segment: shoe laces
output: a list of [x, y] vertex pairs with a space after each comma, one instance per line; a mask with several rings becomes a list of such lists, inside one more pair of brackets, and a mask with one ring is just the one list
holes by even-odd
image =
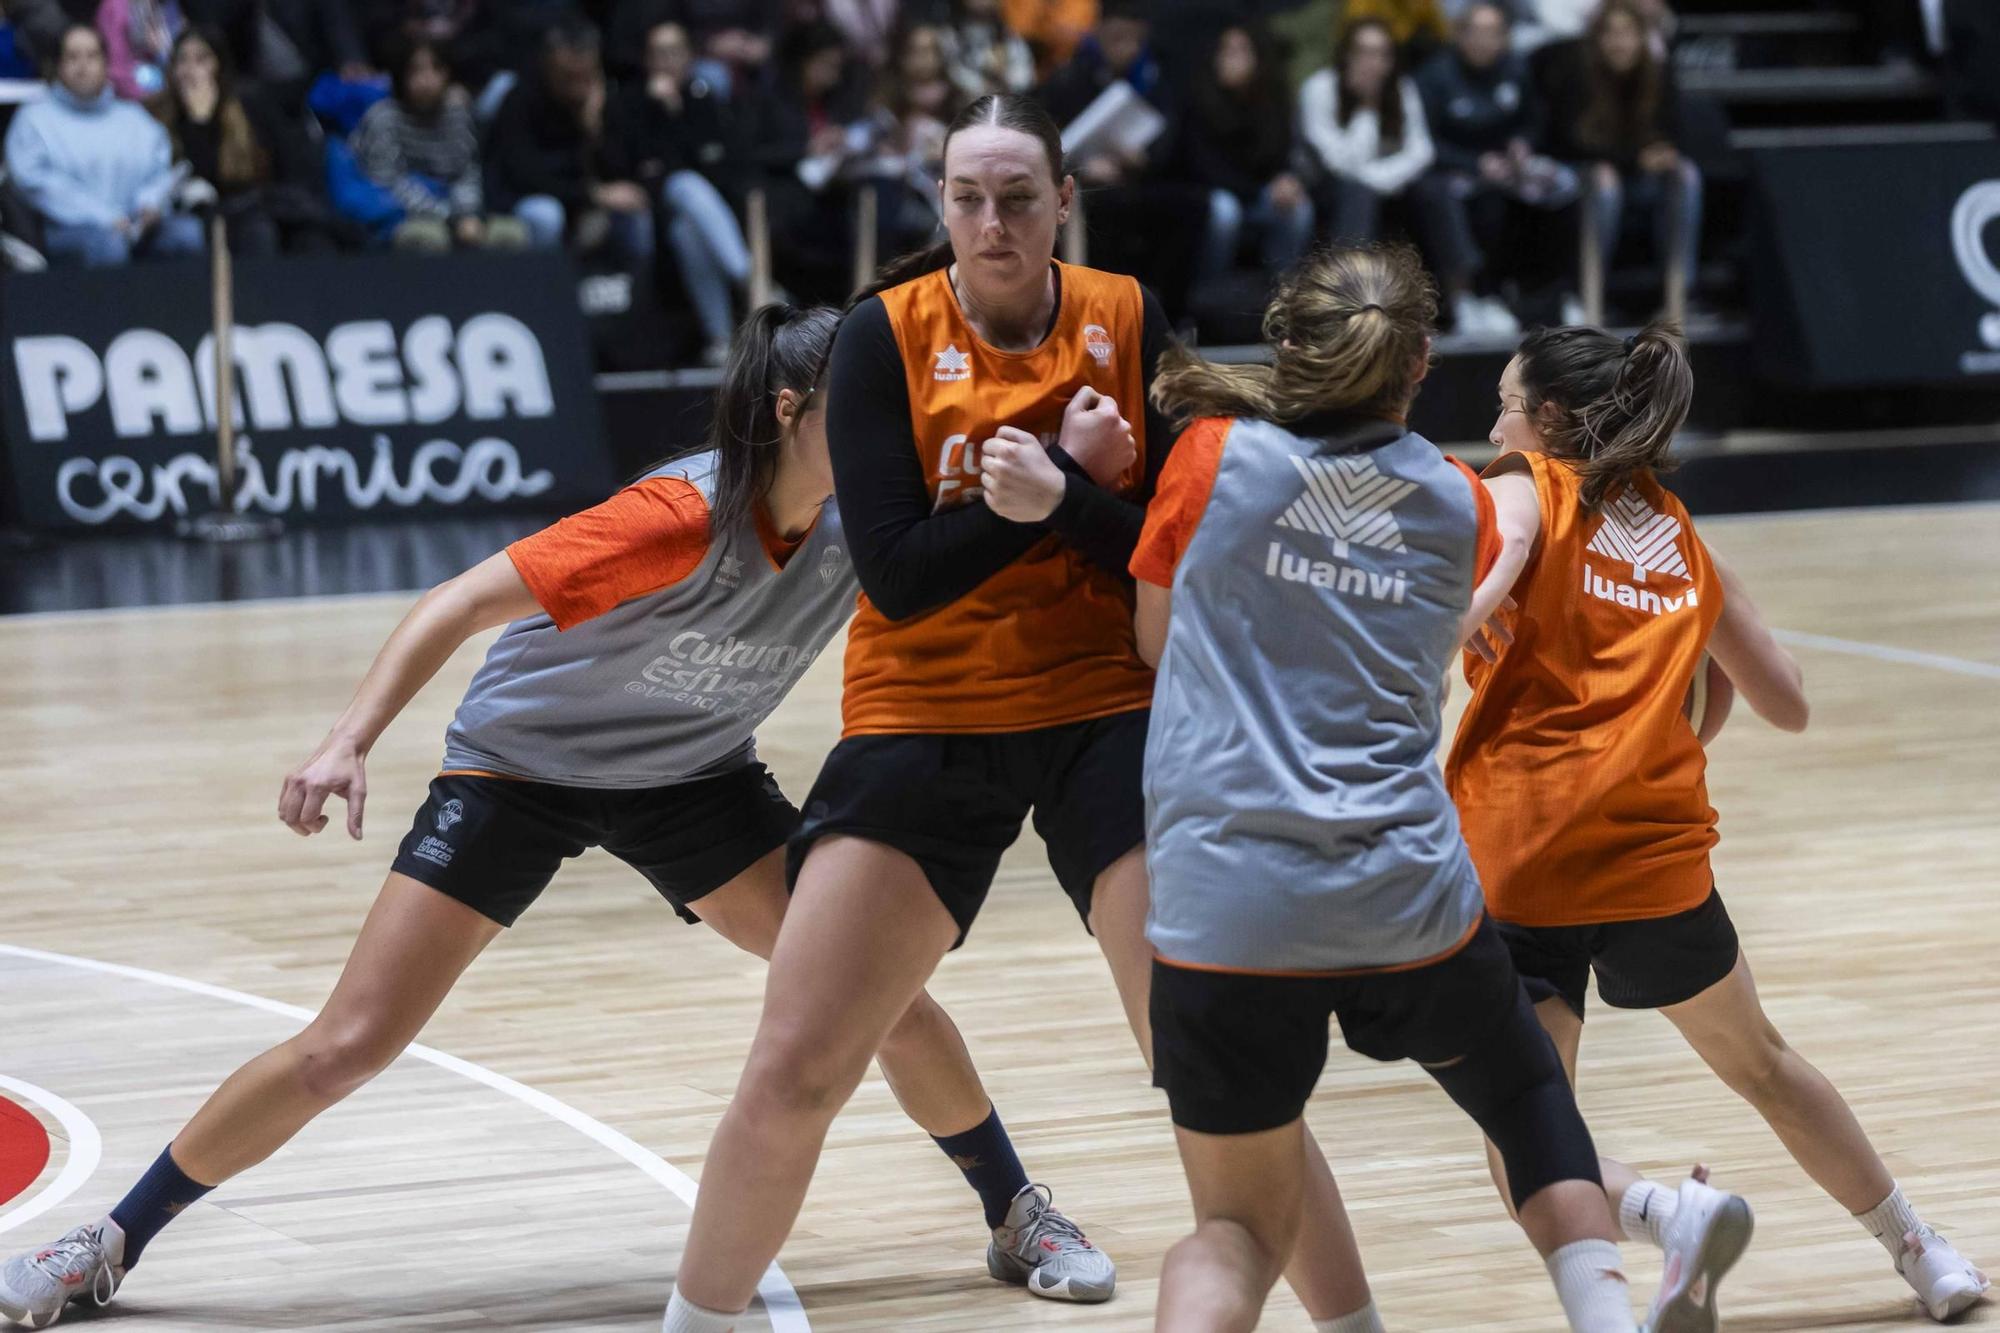
[[109, 1265], [103, 1262], [103, 1250], [101, 1239], [87, 1228], [80, 1228], [66, 1235], [52, 1245], [36, 1253], [32, 1262], [34, 1266], [59, 1281], [69, 1274], [87, 1272], [94, 1267], [105, 1274], [109, 1274]]
[[1066, 1216], [1053, 1208], [1053, 1190], [1044, 1185], [1034, 1185], [1034, 1190], [1043, 1198], [1043, 1206], [1028, 1227], [1022, 1239], [1022, 1246], [1026, 1248], [1046, 1239], [1052, 1241], [1059, 1250], [1089, 1249], [1093, 1247], [1079, 1226]]

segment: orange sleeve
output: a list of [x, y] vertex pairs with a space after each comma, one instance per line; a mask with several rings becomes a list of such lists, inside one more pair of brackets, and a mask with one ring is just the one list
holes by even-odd
[[1212, 492], [1230, 423], [1227, 418], [1196, 419], [1179, 437], [1162, 468], [1129, 569], [1135, 579], [1159, 586], [1170, 587], [1178, 564], [1202, 516]]
[[702, 562], [710, 544], [710, 508], [698, 488], [680, 478], [656, 477], [638, 482], [598, 504], [508, 546], [507, 553], [536, 600], [560, 630], [567, 630], [635, 597], [660, 590], [686, 577]]
[[1473, 492], [1476, 513], [1475, 568], [1473, 583], [1476, 587], [1493, 567], [1501, 551], [1502, 541], [1497, 525], [1497, 510], [1492, 497], [1479, 478], [1465, 463], [1447, 454], [1447, 459], [1467, 480]]

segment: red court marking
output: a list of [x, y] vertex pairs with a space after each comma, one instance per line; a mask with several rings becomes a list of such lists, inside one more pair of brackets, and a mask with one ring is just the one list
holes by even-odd
[[49, 1134], [35, 1115], [4, 1096], [0, 1094], [0, 1204], [4, 1204], [20, 1194], [36, 1181], [49, 1160], [51, 1149]]

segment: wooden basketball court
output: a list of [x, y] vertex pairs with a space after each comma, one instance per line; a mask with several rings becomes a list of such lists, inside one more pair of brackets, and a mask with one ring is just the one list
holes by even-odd
[[[0, 1208], [0, 1251], [24, 1248], [105, 1210], [222, 1077], [321, 1002], [439, 756], [443, 725], [481, 650], [467, 649], [388, 734], [372, 756], [367, 840], [297, 839], [273, 817], [279, 778], [315, 744], [410, 598], [395, 596], [0, 619], [0, 1088], [58, 1140], [39, 1181]], [[161, 1237], [106, 1317], [133, 1329], [656, 1329], [685, 1232], [688, 1187], [731, 1090], [759, 1008], [762, 963], [675, 919], [633, 873], [594, 853], [577, 863], [470, 974], [410, 1055], [267, 1163], [217, 1191]], [[1806, 736], [1782, 736], [1741, 715], [1712, 749], [1711, 790], [1723, 821], [1718, 876], [1776, 1022], [1846, 1092], [1917, 1206], [1975, 1260], [2000, 1266], [2000, 778], [2000, 507], [1949, 507], [1705, 521], [1707, 540], [1741, 570], [1773, 622], [1797, 634], [1816, 716]], [[1030, 1170], [1121, 1264], [1118, 1299], [1094, 1309], [1042, 1303], [987, 1279], [976, 1200], [872, 1078], [837, 1123], [799, 1227], [768, 1284], [777, 1329], [1149, 1329], [1161, 1255], [1190, 1222], [1163, 1098], [1148, 1086], [1101, 961], [1026, 835], [967, 945], [943, 966], [933, 989], [960, 1022]], [[1702, 1070], [1662, 1019], [1595, 1008], [1584, 1044], [1583, 1105], [1602, 1149], [1668, 1177], [1699, 1157], [1758, 1208], [1757, 1241], [1723, 1292], [1731, 1329], [1890, 1329], [1924, 1322], [1880, 1250], [1791, 1164], [1763, 1124]], [[1551, 1287], [1488, 1185], [1476, 1134], [1416, 1070], [1372, 1065], [1337, 1046], [1311, 1118], [1342, 1179], [1388, 1324], [1396, 1330], [1550, 1330], [1561, 1322]], [[764, 754], [796, 800], [837, 732], [838, 658], [831, 653], [764, 732]], [[1625, 1251], [1641, 1299], [1659, 1275], [1656, 1255], [1638, 1244]], [[1303, 1330], [1305, 1317], [1281, 1288], [1264, 1326]], [[1967, 1322], [2000, 1327], [1991, 1304]]]

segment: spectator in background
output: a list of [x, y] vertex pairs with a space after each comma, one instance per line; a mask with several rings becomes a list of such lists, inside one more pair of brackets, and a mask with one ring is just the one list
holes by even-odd
[[651, 257], [654, 236], [651, 198], [635, 181], [604, 179], [597, 167], [605, 114], [606, 91], [596, 30], [579, 19], [553, 26], [544, 36], [539, 68], [508, 92], [495, 117], [488, 138], [488, 190], [491, 207], [510, 212], [526, 225], [532, 246], [554, 249], [567, 237], [583, 250], [595, 250], [608, 242], [628, 264]]
[[119, 97], [142, 102], [165, 87], [166, 69], [175, 42], [188, 23], [178, 0], [101, 0], [94, 19], [105, 48], [109, 83]]
[[430, 43], [453, 75], [458, 85], [477, 97], [503, 66], [503, 42], [491, 7], [483, 0], [373, 0], [364, 24], [367, 49], [391, 54], [402, 50], [405, 43]]
[[850, 285], [854, 234], [853, 187], [844, 174], [859, 151], [869, 146], [862, 96], [850, 73], [844, 41], [836, 30], [823, 23], [808, 23], [785, 32], [776, 55], [777, 78], [768, 94], [755, 99], [750, 154], [768, 198], [774, 260], [787, 284], [807, 299], [834, 299]]
[[1042, 89], [1041, 98], [1058, 124], [1068, 126], [1114, 84], [1124, 84], [1163, 115], [1166, 127], [1148, 146], [1128, 152], [1085, 151], [1075, 165], [1094, 266], [1134, 274], [1159, 294], [1171, 317], [1183, 316], [1207, 223], [1210, 204], [1207, 189], [1177, 174], [1182, 108], [1175, 103], [1149, 47], [1150, 27], [1144, 0], [1107, 0], [1098, 27]]
[[647, 35], [644, 79], [623, 86], [607, 108], [603, 160], [606, 176], [636, 183], [661, 203], [666, 235], [705, 339], [703, 363], [718, 366], [725, 360], [735, 322], [734, 295], [746, 290], [752, 264], [743, 231], [718, 182], [729, 180], [739, 157], [730, 109], [704, 79], [693, 73], [693, 50], [686, 30], [677, 23], [661, 23]]
[[842, 34], [851, 55], [869, 69], [882, 69], [888, 65], [899, 24], [900, 0], [818, 0], [823, 18]]
[[1702, 178], [1694, 163], [1679, 150], [1679, 99], [1671, 67], [1657, 52], [1641, 6], [1633, 0], [1605, 0], [1580, 43], [1552, 68], [1549, 86], [1549, 146], [1555, 156], [1584, 165], [1590, 222], [1608, 265], [1616, 250], [1628, 208], [1646, 219], [1655, 253], [1662, 261], [1677, 261], [1684, 286], [1695, 277], [1702, 208]]
[[1025, 92], [1033, 87], [1036, 75], [1034, 55], [1026, 40], [1007, 26], [1001, 17], [1000, 0], [951, 0], [949, 21], [941, 28], [950, 75], [966, 103], [988, 94]]
[[95, 266], [121, 265], [132, 257], [168, 257], [200, 254], [204, 247], [204, 230], [198, 218], [171, 210], [177, 180], [166, 130], [140, 107], [116, 98], [108, 84], [104, 43], [95, 28], [78, 24], [64, 35], [50, 95], [20, 108], [7, 130], [4, 158], [14, 184], [44, 222], [44, 248], [52, 260]]
[[519, 249], [529, 243], [528, 227], [514, 216], [488, 216], [477, 133], [468, 97], [453, 85], [453, 71], [442, 48], [430, 40], [400, 40], [388, 54], [391, 95], [372, 105], [351, 136], [351, 147], [360, 170], [399, 204], [403, 215], [392, 234], [396, 248], [441, 253], [454, 247]]
[[1398, 49], [1404, 68], [1410, 68], [1419, 64], [1446, 41], [1449, 30], [1438, 0], [1347, 0], [1342, 19], [1342, 33], [1360, 23], [1373, 21], [1383, 23]]
[[1046, 77], [1071, 60], [1086, 37], [1094, 31], [1100, 19], [1099, 0], [1000, 0], [1000, 11], [1006, 27], [1023, 38], [1035, 53], [1038, 72]]
[[321, 196], [321, 164], [315, 149], [256, 96], [239, 94], [228, 49], [219, 34], [197, 27], [184, 30], [172, 48], [165, 87], [147, 106], [167, 130], [175, 162], [215, 191], [232, 252], [252, 256], [271, 256], [288, 240], [292, 249], [332, 249], [337, 231]]
[[1315, 211], [1302, 183], [1290, 169], [1293, 144], [1291, 103], [1263, 32], [1243, 24], [1225, 28], [1217, 42], [1209, 67], [1198, 76], [1184, 136], [1190, 174], [1210, 191], [1203, 277], [1214, 278], [1233, 268], [1246, 222], [1257, 237], [1260, 262], [1267, 273], [1276, 273], [1296, 263], [1311, 240]]
[[273, 99], [285, 107], [301, 102], [315, 78], [330, 72], [349, 82], [364, 82], [374, 76], [349, 0], [255, 0], [260, 17], [255, 61], [248, 62]]
[[1402, 75], [1398, 49], [1390, 27], [1379, 19], [1366, 19], [1346, 27], [1336, 49], [1336, 65], [1313, 74], [1300, 90], [1299, 125], [1313, 164], [1324, 174], [1317, 191], [1320, 213], [1338, 242], [1363, 242], [1381, 237], [1384, 201], [1406, 198], [1421, 234], [1427, 234], [1435, 220], [1423, 214], [1428, 199], [1411, 190], [1433, 163], [1434, 153], [1421, 98], [1413, 81]]
[[759, 94], [767, 80], [776, 51], [775, 39], [783, 25], [780, 0], [683, 0], [684, 22], [697, 47], [700, 73], [726, 97], [733, 99], [740, 90], [745, 97]]
[[898, 42], [894, 61], [879, 83], [878, 102], [894, 120], [888, 150], [904, 156], [915, 187], [926, 195], [933, 194], [941, 163], [946, 126], [969, 99], [951, 77], [943, 31], [936, 26], [920, 24], [907, 28]]
[[[1422, 184], [1429, 197], [1425, 209], [1439, 224], [1430, 242], [1441, 285], [1459, 331], [1512, 335], [1519, 332], [1518, 319], [1490, 287], [1505, 275], [1488, 262], [1505, 236], [1515, 203], [1543, 210], [1558, 210], [1573, 203], [1579, 191], [1575, 171], [1535, 151], [1542, 135], [1539, 101], [1523, 58], [1509, 49], [1509, 29], [1504, 8], [1493, 0], [1473, 0], [1457, 20], [1454, 46], [1433, 56], [1416, 75], [1435, 149], [1435, 166]], [[1488, 295], [1478, 295], [1474, 288], [1483, 276], [1489, 286]]]

